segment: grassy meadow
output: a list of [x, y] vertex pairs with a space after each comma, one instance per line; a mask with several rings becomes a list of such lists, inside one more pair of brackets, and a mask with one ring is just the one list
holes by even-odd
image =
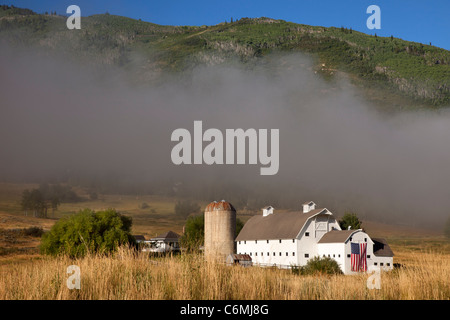
[[[430, 252], [412, 253], [403, 256], [412, 262], [400, 269], [381, 274], [381, 286], [380, 290], [367, 288], [368, 275], [363, 274], [355, 276], [336, 275], [332, 276], [321, 275], [305, 276], [294, 275], [288, 270], [255, 267], [247, 268], [236, 266], [230, 267], [220, 263], [206, 262], [201, 255], [193, 254], [151, 259], [144, 253], [137, 253], [122, 247], [114, 257], [95, 255], [76, 260], [72, 260], [67, 257], [51, 258], [46, 257], [26, 264], [3, 266], [0, 270], [0, 299], [176, 299], [180, 300], [219, 299], [243, 300], [250, 299], [319, 299], [323, 300], [336, 299], [450, 299], [450, 268], [448, 255]], [[66, 272], [68, 265], [80, 266], [81, 288], [69, 290], [66, 283], [69, 276]]]
[[[229, 267], [224, 264], [204, 261], [202, 254], [186, 254], [162, 257], [150, 257], [145, 253], [138, 253], [123, 247], [114, 256], [92, 255], [78, 259], [72, 259], [66, 256], [54, 257], [41, 256], [38, 249], [40, 238], [23, 230], [37, 225], [47, 231], [60, 218], [84, 208], [99, 209], [114, 208], [133, 218], [133, 234], [143, 234], [148, 238], [170, 229], [181, 234], [184, 220], [173, 213], [176, 199], [151, 196], [100, 195], [97, 200], [70, 204], [63, 204], [47, 219], [26, 216], [19, 208], [20, 193], [26, 188], [32, 188], [37, 186], [1, 183], [0, 188], [0, 300], [11, 299], [179, 299], [183, 300], [214, 299], [233, 299], [237, 300], [256, 299], [429, 299], [450, 299], [450, 242], [439, 232], [414, 228], [391, 226], [364, 220], [363, 225], [368, 233], [375, 237], [386, 237], [395, 254], [394, 263], [402, 264], [401, 268], [381, 273], [381, 289], [369, 290], [367, 286], [368, 273], [355, 276], [335, 275], [296, 275], [289, 270], [253, 267], [249, 268]], [[80, 266], [81, 290], [69, 290], [67, 286], [67, 268], [70, 264]], [[140, 209], [143, 202], [148, 204], [147, 209]], [[249, 216], [240, 216], [244, 222]], [[76, 190], [82, 196], [82, 190]]]

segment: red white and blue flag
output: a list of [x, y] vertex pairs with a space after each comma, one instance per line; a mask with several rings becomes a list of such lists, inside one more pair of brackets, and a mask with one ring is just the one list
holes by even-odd
[[351, 243], [351, 270], [356, 272], [363, 271], [367, 271], [367, 243]]

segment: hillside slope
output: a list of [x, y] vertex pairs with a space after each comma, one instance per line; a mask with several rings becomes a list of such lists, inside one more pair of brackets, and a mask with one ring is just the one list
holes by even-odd
[[365, 93], [367, 98], [376, 102], [404, 105], [445, 106], [450, 104], [450, 52], [433, 46], [401, 40], [392, 36], [387, 38], [368, 35], [345, 28], [312, 26], [265, 18], [243, 18], [234, 22], [202, 27], [182, 26], [163, 26], [119, 16], [105, 14], [82, 17], [82, 30], [67, 30], [66, 17], [54, 15], [39, 15], [27, 9], [20, 9], [3, 5], [0, 9], [0, 39], [14, 45], [35, 46], [43, 51], [69, 55], [86, 63], [101, 65], [113, 65], [135, 73], [140, 82], [153, 81], [164, 73], [185, 72], [197, 64], [219, 64], [237, 60], [250, 66], [260, 58], [276, 52], [300, 52], [310, 55], [314, 60], [317, 72], [327, 79], [333, 79], [338, 72], [344, 72]]

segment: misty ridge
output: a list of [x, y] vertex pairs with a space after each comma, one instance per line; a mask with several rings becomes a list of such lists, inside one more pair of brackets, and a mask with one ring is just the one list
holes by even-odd
[[[79, 63], [66, 56], [38, 55], [32, 48], [22, 49], [8, 47], [3, 42], [0, 46], [0, 153], [0, 180], [19, 182], [62, 182], [93, 188], [102, 193], [163, 194], [209, 201], [225, 199], [233, 203], [238, 210], [246, 206], [257, 209], [266, 205], [300, 211], [301, 202], [312, 200], [341, 216], [347, 209], [356, 212], [364, 219], [403, 224], [438, 227], [450, 214], [450, 141], [450, 114], [448, 109], [411, 111], [388, 113], [382, 112], [365, 102], [343, 74], [327, 82], [314, 72], [313, 63], [308, 57], [297, 54], [271, 54], [249, 65], [232, 62], [215, 65], [195, 65], [183, 74], [164, 75], [156, 84], [133, 84], [133, 72], [114, 67], [102, 68]], [[171, 150], [176, 143], [171, 141], [171, 133], [179, 127], [192, 131], [195, 120], [202, 120], [204, 129], [279, 129], [280, 138], [279, 171], [275, 176], [259, 176], [260, 165], [174, 165], [171, 160]]]

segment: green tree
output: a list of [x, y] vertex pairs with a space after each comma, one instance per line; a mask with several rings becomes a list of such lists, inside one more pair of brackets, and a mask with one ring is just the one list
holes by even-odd
[[74, 215], [68, 218], [61, 219], [52, 227], [50, 231], [43, 236], [40, 249], [43, 254], [53, 255], [66, 254], [72, 257], [78, 257], [86, 255], [88, 253], [103, 253], [108, 254], [115, 251], [119, 246], [128, 244], [135, 245], [136, 243], [134, 238], [131, 234], [132, 219], [122, 215], [113, 209], [95, 212], [89, 209], [85, 209]]
[[243, 221], [238, 218], [236, 220], [236, 237], [239, 234], [242, 229], [244, 225]]
[[339, 220], [339, 224], [341, 228], [341, 229], [345, 230], [349, 228], [353, 230], [361, 229], [362, 223], [355, 213], [345, 213], [343, 217]]
[[204, 242], [204, 215], [189, 216], [187, 220], [185, 225], [184, 232], [180, 239], [180, 246], [190, 251], [196, 251]]

